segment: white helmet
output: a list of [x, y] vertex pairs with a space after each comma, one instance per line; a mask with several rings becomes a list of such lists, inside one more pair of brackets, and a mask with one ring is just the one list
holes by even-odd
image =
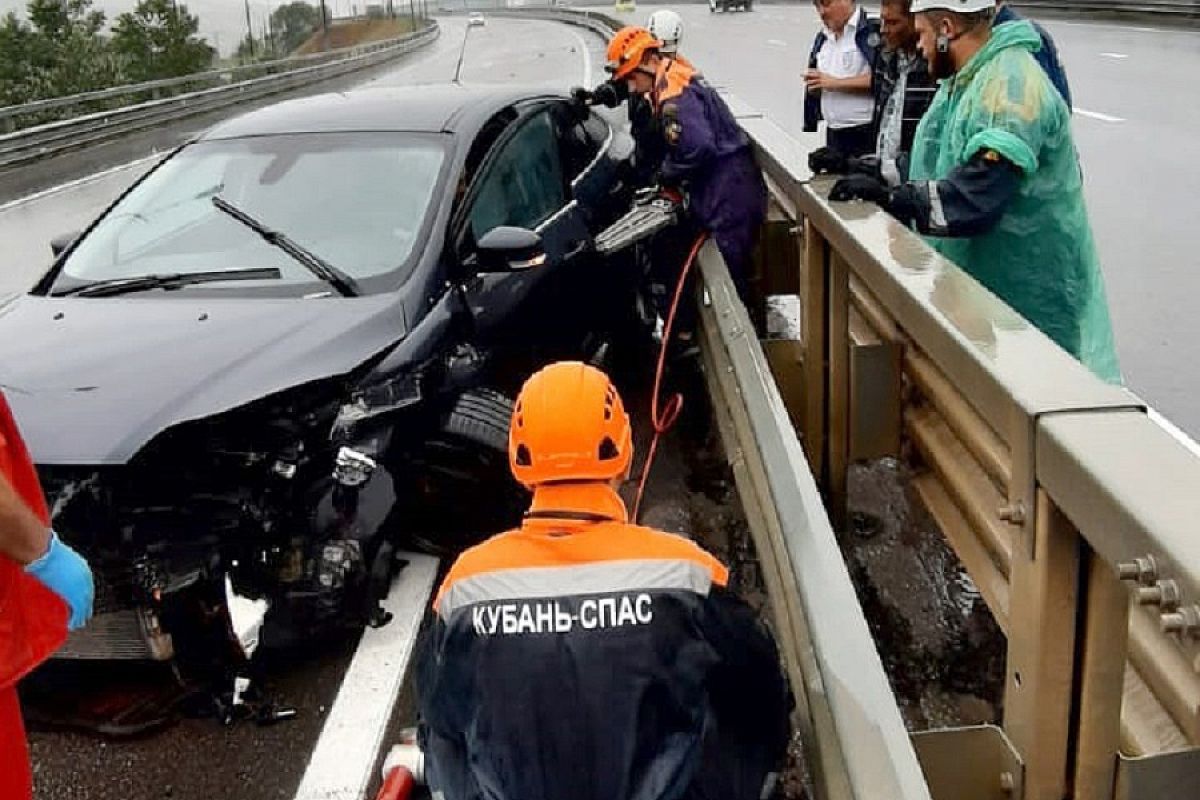
[[913, 0], [909, 13], [918, 13], [933, 10], [944, 10], [962, 13], [970, 13], [992, 9], [996, 7], [996, 0]]
[[681, 37], [683, 20], [680, 15], [673, 10], [663, 9], [650, 14], [647, 24], [647, 28], [654, 37], [662, 42], [661, 52], [668, 54], [676, 54]]

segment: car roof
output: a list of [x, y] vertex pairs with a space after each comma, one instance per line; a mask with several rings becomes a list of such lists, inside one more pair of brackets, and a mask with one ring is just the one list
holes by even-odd
[[448, 84], [386, 88], [366, 88], [288, 100], [249, 112], [215, 126], [201, 136], [202, 141], [274, 134], [377, 131], [442, 132], [473, 134], [496, 112], [519, 101], [541, 97], [566, 97], [562, 92], [542, 87], [468, 86]]

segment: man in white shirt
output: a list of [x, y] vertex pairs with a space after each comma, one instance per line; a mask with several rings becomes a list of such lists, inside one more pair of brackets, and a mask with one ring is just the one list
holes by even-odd
[[819, 119], [824, 118], [827, 128], [827, 146], [845, 156], [860, 156], [874, 151], [875, 143], [872, 129], [873, 101], [871, 95], [871, 66], [880, 43], [878, 21], [871, 18], [851, 0], [813, 0], [824, 25], [823, 30], [817, 34], [804, 77], [806, 89], [805, 112], [805, 131], [815, 131]]

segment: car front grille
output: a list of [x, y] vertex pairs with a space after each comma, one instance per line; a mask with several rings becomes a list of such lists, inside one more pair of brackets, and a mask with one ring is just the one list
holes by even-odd
[[157, 660], [145, 636], [136, 610], [128, 609], [96, 614], [85, 627], [71, 633], [63, 647], [55, 654], [57, 658], [72, 660]]

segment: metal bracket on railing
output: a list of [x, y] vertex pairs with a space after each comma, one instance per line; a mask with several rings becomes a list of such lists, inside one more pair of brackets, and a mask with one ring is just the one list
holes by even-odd
[[1115, 800], [1179, 800], [1193, 794], [1194, 789], [1200, 782], [1200, 748], [1140, 757], [1119, 756], [1117, 774]]
[[912, 733], [911, 738], [934, 800], [1021, 800], [1024, 796], [1024, 763], [1003, 730], [993, 725], [941, 729]]
[[1133, 411], [1145, 412], [1147, 406], [1131, 396], [1130, 402], [1115, 401], [1105, 404], [1076, 406], [1066, 402], [1049, 411], [1024, 415], [1018, 407], [1019, 418], [1014, 421], [1014, 429], [1009, 437], [1012, 465], [1011, 480], [1008, 490], [1008, 502], [996, 511], [999, 518], [1019, 530], [1019, 540], [1031, 561], [1037, 558], [1037, 492], [1038, 482], [1037, 447], [1038, 432], [1044, 421], [1054, 416]]

